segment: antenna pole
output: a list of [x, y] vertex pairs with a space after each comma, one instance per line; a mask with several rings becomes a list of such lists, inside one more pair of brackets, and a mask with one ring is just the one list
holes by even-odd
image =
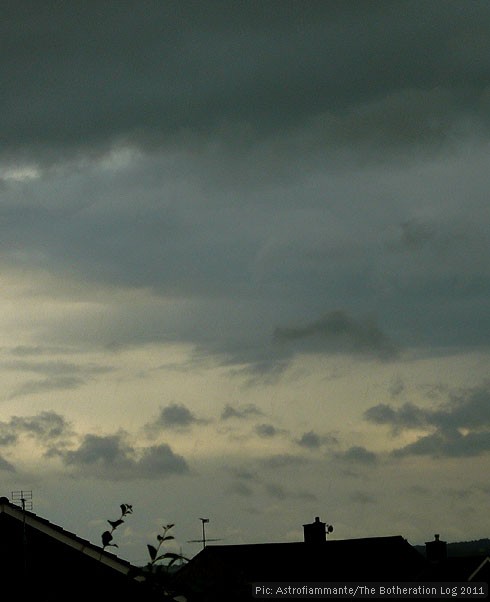
[[209, 519], [207, 518], [200, 518], [200, 519], [202, 523], [202, 536], [203, 550], [206, 546], [205, 527], [205, 523], [209, 523]]
[[22, 520], [22, 561], [23, 577], [27, 578], [28, 564], [27, 536], [26, 527], [26, 509], [32, 510], [32, 491], [16, 490], [18, 491], [12, 491], [12, 502], [20, 502], [22, 510], [23, 519]]
[[[23, 577], [26, 578], [27, 576], [27, 546], [26, 527], [25, 504], [25, 498], [21, 497], [22, 508], [23, 514], [23, 548], [22, 546], [23, 552]], [[23, 495], [23, 492], [20, 493]]]

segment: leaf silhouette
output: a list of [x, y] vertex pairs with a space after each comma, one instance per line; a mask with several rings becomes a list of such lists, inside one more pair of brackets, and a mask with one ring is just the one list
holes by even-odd
[[120, 525], [124, 523], [124, 520], [120, 519], [119, 519], [115, 521], [108, 520], [107, 522], [111, 525], [111, 527], [114, 529], [118, 527]]
[[104, 547], [108, 546], [112, 540], [114, 538], [113, 537], [110, 531], [106, 531], [102, 533], [102, 542]]
[[151, 560], [154, 561], [155, 561], [157, 553], [157, 549], [152, 545], [151, 544], [147, 544], [147, 546]]

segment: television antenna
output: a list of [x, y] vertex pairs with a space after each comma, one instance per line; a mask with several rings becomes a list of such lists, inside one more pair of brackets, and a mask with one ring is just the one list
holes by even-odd
[[199, 518], [199, 519], [202, 523], [202, 539], [193, 540], [189, 540], [188, 543], [202, 543], [203, 545], [203, 550], [206, 546], [206, 542], [213, 541], [221, 541], [221, 539], [206, 539], [205, 528], [205, 524], [209, 523], [209, 518]]
[[23, 511], [27, 510], [31, 512], [33, 508], [32, 495], [32, 490], [27, 491], [23, 490], [17, 490], [11, 492], [11, 496], [12, 502], [21, 505]]

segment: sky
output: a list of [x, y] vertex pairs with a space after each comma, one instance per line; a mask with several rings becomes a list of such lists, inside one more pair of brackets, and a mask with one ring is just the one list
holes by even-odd
[[124, 502], [134, 509], [114, 534], [115, 553], [134, 564], [147, 562], [147, 549], [165, 524], [174, 524], [169, 549], [191, 557], [201, 550], [202, 518], [208, 518], [206, 537], [223, 544], [302, 541], [303, 526], [318, 517], [335, 528], [329, 539], [401, 535], [414, 545], [433, 539], [434, 532], [449, 542], [490, 537], [490, 237], [490, 5], [485, 1], [213, 1], [5, 1], [0, 8], [0, 380], [0, 491], [10, 499], [14, 491], [31, 491], [35, 513], [97, 544]]

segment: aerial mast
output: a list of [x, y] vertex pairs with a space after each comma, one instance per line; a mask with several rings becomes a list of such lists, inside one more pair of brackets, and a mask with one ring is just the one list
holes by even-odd
[[203, 545], [203, 550], [206, 546], [206, 542], [209, 541], [220, 541], [220, 539], [206, 539], [205, 526], [206, 523], [209, 523], [209, 518], [202, 518], [202, 517], [198, 519], [202, 522], [202, 539], [194, 540], [189, 540], [188, 543], [195, 543], [193, 542], [202, 543]]

